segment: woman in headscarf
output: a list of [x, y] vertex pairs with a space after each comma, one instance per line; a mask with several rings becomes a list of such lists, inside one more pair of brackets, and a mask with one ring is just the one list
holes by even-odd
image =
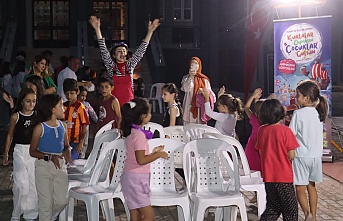
[[184, 124], [191, 123], [203, 123], [200, 118], [199, 108], [196, 105], [196, 95], [200, 88], [205, 88], [211, 91], [214, 99], [213, 102], [215, 102], [216, 97], [212, 90], [210, 85], [209, 78], [205, 75], [201, 73], [202, 69], [202, 65], [201, 60], [197, 57], [192, 57], [189, 62], [189, 73], [183, 77], [181, 84], [181, 90], [185, 92], [185, 94], [183, 102], [183, 106], [184, 114], [183, 116]]

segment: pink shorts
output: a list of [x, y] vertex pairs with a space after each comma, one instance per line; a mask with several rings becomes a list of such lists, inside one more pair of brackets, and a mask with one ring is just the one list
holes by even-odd
[[129, 209], [131, 210], [134, 209], [146, 207], [151, 205], [150, 198], [150, 174], [146, 174], [134, 173], [124, 172], [121, 178], [121, 181], [122, 191]]

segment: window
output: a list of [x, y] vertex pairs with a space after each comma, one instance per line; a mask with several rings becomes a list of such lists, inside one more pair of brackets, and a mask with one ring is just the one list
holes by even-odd
[[193, 18], [193, 12], [192, 7], [193, 9], [193, 3], [192, 5], [193, 0], [174, 0], [173, 9], [173, 16], [174, 20], [179, 21], [191, 21]]
[[33, 32], [34, 38], [33, 36], [34, 41], [38, 41], [61, 40], [69, 41], [69, 1], [66, 0], [62, 1], [41, 1], [33, 0]]
[[102, 1], [94, 0], [94, 14], [101, 19], [101, 30], [103, 35], [106, 39], [111, 41], [128, 40], [128, 1], [112, 1], [110, 0], [106, 1]]

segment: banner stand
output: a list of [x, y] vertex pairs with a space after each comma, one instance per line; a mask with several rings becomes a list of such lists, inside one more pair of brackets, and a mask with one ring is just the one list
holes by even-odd
[[297, 108], [296, 99], [296, 90], [297, 84], [301, 81], [309, 79], [317, 81], [321, 91], [321, 95], [327, 98], [329, 105], [329, 116], [322, 127], [324, 127], [323, 136], [324, 140], [323, 145], [323, 153], [322, 162], [333, 162], [333, 157], [331, 151], [331, 122], [332, 106], [331, 49], [331, 16], [323, 16], [321, 17], [316, 17], [276, 20], [274, 20], [274, 92], [276, 96], [287, 110], [290, 115]]

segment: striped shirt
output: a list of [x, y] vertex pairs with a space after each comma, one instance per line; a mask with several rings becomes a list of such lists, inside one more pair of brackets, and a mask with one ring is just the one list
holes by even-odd
[[88, 125], [90, 124], [89, 119], [87, 115], [85, 107], [81, 102], [77, 100], [76, 102], [70, 105], [68, 101], [64, 103], [65, 111], [65, 121], [67, 125], [68, 138], [69, 142], [78, 143], [79, 143], [80, 139], [80, 135], [82, 130], [82, 126], [84, 125]]
[[[112, 59], [110, 53], [107, 48], [105, 42], [105, 38], [101, 38], [103, 39], [98, 39], [98, 42], [101, 54], [102, 59], [110, 77], [113, 77], [114, 73], [114, 69], [115, 71], [115, 75], [119, 76], [123, 75], [120, 71], [120, 70]], [[134, 89], [133, 80], [133, 76], [134, 70], [139, 61], [142, 59], [145, 52], [147, 48], [149, 43], [142, 41], [142, 42], [135, 52], [133, 54], [131, 58], [126, 61], [126, 66], [127, 70], [131, 77], [132, 85], [132, 92]]]

